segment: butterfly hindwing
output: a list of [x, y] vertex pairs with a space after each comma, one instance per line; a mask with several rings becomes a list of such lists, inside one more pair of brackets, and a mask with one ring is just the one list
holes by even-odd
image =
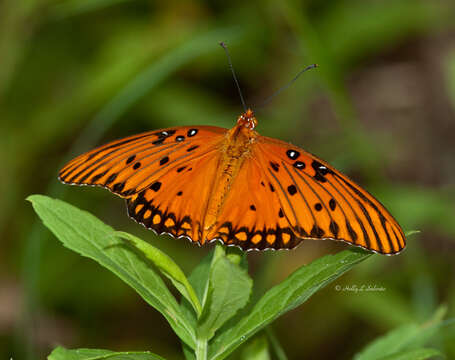
[[324, 161], [299, 148], [278, 140], [261, 137], [255, 149], [255, 160], [262, 165], [268, 178], [280, 200], [281, 206], [295, 234], [302, 238], [343, 240], [350, 243], [379, 253], [388, 254], [398, 253], [405, 247], [405, 238], [401, 228], [389, 212], [370, 194]]
[[300, 241], [294, 234], [288, 222], [285, 218], [278, 197], [270, 191], [270, 184], [257, 163], [248, 157], [244, 162], [240, 171], [230, 187], [217, 218], [217, 222], [207, 235], [208, 239], [220, 239], [228, 245], [236, 245], [245, 250], [257, 249], [258, 250], [269, 249], [294, 248]]
[[202, 236], [202, 223], [210, 196], [210, 186], [216, 174], [218, 159], [220, 155], [219, 151], [211, 150], [191, 160], [186, 161], [184, 165], [175, 166], [158, 178], [147, 188], [127, 199], [128, 215], [146, 227], [154, 230], [157, 234], [167, 233], [177, 237], [188, 237], [194, 242], [203, 244], [205, 240]]

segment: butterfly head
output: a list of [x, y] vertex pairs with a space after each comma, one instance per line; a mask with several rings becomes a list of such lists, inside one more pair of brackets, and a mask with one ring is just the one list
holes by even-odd
[[256, 126], [258, 122], [256, 118], [255, 117], [254, 113], [251, 109], [247, 109], [247, 111], [241, 115], [239, 117], [237, 123], [239, 126], [243, 126], [250, 130], [253, 130]]

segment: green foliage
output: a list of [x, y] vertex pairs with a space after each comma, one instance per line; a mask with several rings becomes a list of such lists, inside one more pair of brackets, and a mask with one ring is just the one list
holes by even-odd
[[[233, 253], [227, 255], [225, 249], [219, 244], [213, 254], [203, 260], [188, 279], [178, 265], [167, 255], [153, 246], [130, 234], [114, 230], [89, 213], [59, 200], [40, 195], [32, 195], [28, 199], [43, 222], [66, 247], [94, 260], [114, 273], [135, 290], [149, 304], [162, 314], [182, 341], [186, 357], [190, 359], [223, 359], [277, 318], [302, 304], [313, 294], [361, 262], [370, 257], [370, 253], [356, 249], [343, 251], [335, 255], [328, 255], [298, 269], [279, 284], [270, 289], [255, 303], [247, 314], [242, 314], [233, 322], [227, 322], [248, 304], [253, 283], [239, 254]], [[422, 359], [439, 354], [436, 350], [415, 348], [425, 344], [438, 328], [445, 312], [442, 308], [430, 321], [423, 325], [407, 325], [399, 328], [372, 343], [356, 356], [356, 360], [394, 359], [406, 359], [412, 355]], [[59, 347], [48, 358], [52, 360], [75, 359], [160, 359], [152, 353], [112, 352], [105, 350], [69, 350]], [[251, 341], [241, 355], [246, 359], [269, 359], [269, 342], [263, 333]], [[157, 268], [182, 295], [182, 305], [178, 303], [158, 274]], [[284, 353], [274, 338], [272, 345], [281, 359], [285, 359]]]
[[[59, 200], [53, 199], [39, 195], [35, 195], [28, 198], [32, 203], [35, 210], [46, 225], [66, 247], [96, 261], [114, 273], [139, 293], [143, 299], [163, 315], [180, 338], [193, 349], [196, 344], [196, 334], [187, 317], [185, 316], [175, 298], [170, 292], [161, 278], [140, 253], [134, 252], [121, 240], [115, 231], [92, 215]], [[162, 263], [168, 260], [163, 258]]]
[[199, 317], [202, 310], [201, 305], [193, 288], [185, 276], [183, 272], [173, 260], [160, 250], [135, 236], [125, 232], [117, 231], [116, 234], [120, 237], [130, 241], [138, 250], [144, 254], [146, 258], [152, 262], [173, 284], [176, 288], [191, 304]]
[[269, 345], [266, 337], [263, 334], [262, 336], [258, 336], [252, 339], [243, 350], [241, 356], [241, 360], [269, 360], [271, 359], [269, 351]]
[[430, 359], [443, 358], [445, 357], [439, 350], [426, 348], [422, 348], [420, 349], [405, 351], [397, 353], [387, 356], [379, 358], [382, 360], [421, 360]]
[[446, 308], [440, 308], [435, 314], [432, 319], [425, 323], [420, 325], [414, 324], [410, 324], [399, 327], [391, 331], [387, 334], [377, 339], [370, 344], [363, 350], [354, 357], [354, 360], [369, 360], [392, 359], [413, 359], [411, 355], [424, 359], [436, 355], [442, 355], [439, 351], [432, 349], [417, 349], [425, 344], [434, 336], [441, 324], [442, 319], [446, 312]]
[[209, 340], [214, 336], [216, 331], [228, 320], [246, 305], [250, 296], [252, 287], [252, 280], [242, 268], [228, 259], [223, 248], [217, 245], [210, 268], [208, 281], [203, 299], [204, 312], [199, 319], [198, 330], [198, 336], [200, 339]]
[[62, 347], [58, 347], [48, 356], [48, 360], [102, 360], [106, 359], [113, 360], [164, 360], [163, 358], [149, 352], [115, 352], [107, 350], [97, 349], [85, 349], [69, 350]]
[[362, 261], [371, 256], [371, 254], [361, 250], [353, 249], [352, 250], [344, 251], [334, 255], [328, 255], [314, 261], [310, 264], [303, 266], [297, 270], [281, 283], [268, 291], [264, 294], [244, 318], [239, 320], [236, 324], [215, 338], [211, 347], [210, 359], [222, 359], [235, 349], [238, 346], [280, 316], [302, 304], [312, 295], [317, 291]]

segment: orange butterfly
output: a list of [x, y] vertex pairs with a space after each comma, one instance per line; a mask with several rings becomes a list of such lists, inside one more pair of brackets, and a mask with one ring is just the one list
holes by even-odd
[[129, 216], [158, 234], [167, 233], [175, 237], [184, 237], [201, 244], [217, 239], [228, 245], [236, 245], [245, 250], [293, 248], [304, 239], [325, 239], [340, 240], [382, 254], [396, 254], [405, 247], [405, 237], [400, 226], [380, 202], [354, 182], [322, 160], [300, 148], [279, 140], [259, 135], [254, 129], [257, 121], [252, 110], [248, 110], [238, 118], [237, 125], [230, 129], [208, 126], [178, 127], [148, 132], [112, 142], [73, 159], [59, 172], [59, 180], [68, 184], [101, 186], [126, 199]]

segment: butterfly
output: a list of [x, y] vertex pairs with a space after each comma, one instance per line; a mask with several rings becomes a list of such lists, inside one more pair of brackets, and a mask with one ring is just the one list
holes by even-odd
[[324, 239], [339, 240], [381, 254], [396, 254], [405, 248], [405, 236], [399, 224], [378, 200], [343, 174], [324, 161], [302, 149], [280, 140], [259, 135], [255, 130], [257, 120], [252, 110], [248, 110], [238, 117], [237, 124], [231, 129], [209, 126], [182, 126], [147, 132], [111, 142], [75, 158], [60, 170], [59, 179], [64, 183], [74, 185], [90, 185], [103, 187], [125, 199], [129, 216], [158, 234], [166, 233], [178, 238], [185, 237], [201, 245], [216, 240], [248, 250], [293, 248], [304, 239]]

